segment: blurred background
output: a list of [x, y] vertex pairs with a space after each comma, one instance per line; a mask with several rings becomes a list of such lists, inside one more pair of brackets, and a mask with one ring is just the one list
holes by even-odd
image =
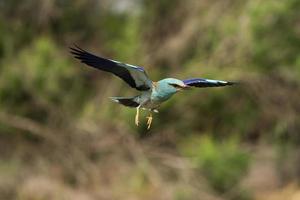
[[[41, 200], [59, 199], [92, 200], [96, 199], [111, 200], [117, 199], [132, 200], [146, 199], [173, 200], [300, 200], [300, 121], [299, 117], [300, 111], [300, 0], [221, 0], [165, 0], [161, 1], [145, 0], [28, 0], [24, 1], [2, 0], [0, 4], [0, 199]], [[151, 130], [146, 131], [146, 119], [142, 118], [141, 127], [134, 126], [135, 110], [120, 106], [110, 101], [109, 96], [129, 96], [137, 93], [116, 77], [84, 66], [71, 56], [68, 48], [75, 44], [98, 55], [145, 67], [153, 81], [170, 76], [181, 79], [199, 77], [243, 82], [237, 87], [198, 89], [178, 94], [162, 106], [159, 114], [155, 114]]]

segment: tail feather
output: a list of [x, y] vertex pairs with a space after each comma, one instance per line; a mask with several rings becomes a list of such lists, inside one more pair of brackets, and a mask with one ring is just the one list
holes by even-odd
[[115, 102], [121, 104], [128, 107], [138, 107], [140, 105], [137, 101], [136, 103], [136, 97], [109, 97]]

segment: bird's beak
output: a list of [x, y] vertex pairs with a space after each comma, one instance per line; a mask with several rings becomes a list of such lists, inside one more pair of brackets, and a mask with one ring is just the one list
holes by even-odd
[[186, 90], [191, 89], [191, 86], [187, 85], [185, 85], [181, 88], [184, 90]]
[[183, 85], [185, 86], [181, 86], [179, 90], [179, 91], [186, 90], [190, 89], [192, 87], [188, 85]]

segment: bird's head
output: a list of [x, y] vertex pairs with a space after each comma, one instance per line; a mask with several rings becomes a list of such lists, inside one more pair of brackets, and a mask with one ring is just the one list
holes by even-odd
[[170, 92], [171, 93], [175, 93], [184, 89], [186, 89], [190, 87], [187, 85], [182, 81], [178, 79], [172, 78], [167, 78], [165, 79], [164, 79], [160, 81], [159, 82], [160, 87], [161, 87], [165, 90]]

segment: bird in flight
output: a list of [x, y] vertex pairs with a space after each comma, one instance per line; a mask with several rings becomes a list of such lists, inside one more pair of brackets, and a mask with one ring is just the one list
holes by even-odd
[[104, 71], [112, 73], [120, 78], [133, 88], [141, 92], [139, 95], [131, 97], [111, 97], [112, 100], [116, 102], [125, 106], [130, 107], [136, 108], [135, 124], [138, 126], [139, 124], [139, 112], [141, 108], [143, 109], [150, 110], [149, 115], [147, 118], [147, 128], [150, 129], [152, 122], [153, 117], [152, 112], [158, 113], [158, 109], [163, 102], [167, 100], [179, 91], [189, 89], [195, 87], [201, 88], [204, 87], [217, 87], [231, 85], [235, 84], [235, 82], [216, 80], [207, 79], [201, 78], [195, 78], [183, 80], [172, 78], [166, 78], [156, 82], [152, 81], [148, 76], [145, 70], [141, 67], [129, 64], [124, 63], [110, 59], [108, 59], [94, 55], [76, 46], [70, 48], [70, 52], [78, 59], [83, 63], [91, 67]]

